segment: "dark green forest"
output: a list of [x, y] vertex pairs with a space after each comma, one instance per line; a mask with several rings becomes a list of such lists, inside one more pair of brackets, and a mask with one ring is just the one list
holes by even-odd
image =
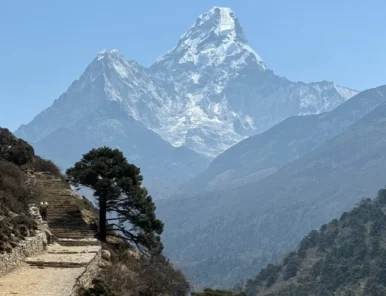
[[244, 290], [247, 295], [284, 296], [377, 296], [386, 295], [386, 189], [381, 189], [375, 199], [363, 199], [355, 208], [348, 212], [344, 212], [339, 219], [334, 219], [329, 223], [321, 226], [319, 231], [314, 230], [302, 240], [296, 249], [288, 254], [276, 264], [270, 264], [265, 268], [253, 279], [248, 280], [244, 286]]

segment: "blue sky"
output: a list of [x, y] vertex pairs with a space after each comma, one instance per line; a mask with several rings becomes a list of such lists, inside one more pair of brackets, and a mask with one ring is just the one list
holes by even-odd
[[301, 0], [246, 0], [222, 1], [200, 0], [152, 0], [131, 1], [71, 0], [62, 1], [42, 0], [1, 0], [0, 5], [0, 125], [15, 130], [21, 123], [27, 123], [37, 114], [52, 103], [83, 71], [100, 50], [116, 48], [123, 52], [127, 59], [134, 59], [144, 65], [151, 65], [156, 58], [175, 45], [179, 38], [193, 23], [199, 15], [214, 6], [228, 6], [233, 10], [241, 22], [250, 44], [275, 73], [290, 79], [306, 81], [331, 80], [345, 86], [361, 90], [386, 83], [386, 0], [325, 0], [321, 1]]

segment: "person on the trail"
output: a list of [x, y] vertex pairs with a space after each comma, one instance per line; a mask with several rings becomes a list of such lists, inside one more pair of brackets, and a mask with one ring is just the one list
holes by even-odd
[[47, 221], [47, 217], [48, 203], [46, 202], [41, 202], [40, 205], [40, 213], [42, 217], [43, 221]]

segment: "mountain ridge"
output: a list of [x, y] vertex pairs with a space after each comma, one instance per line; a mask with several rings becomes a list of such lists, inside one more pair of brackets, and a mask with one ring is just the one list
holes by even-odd
[[386, 103], [386, 86], [380, 86], [360, 93], [331, 111], [315, 115], [299, 116], [290, 117], [266, 131], [262, 133], [248, 138], [233, 146], [215, 158], [204, 172], [180, 187], [179, 193], [199, 191], [212, 190], [219, 186], [228, 187], [259, 180], [276, 171], [286, 164], [301, 157], [315, 149], [327, 140], [342, 132], [351, 125], [380, 105]]

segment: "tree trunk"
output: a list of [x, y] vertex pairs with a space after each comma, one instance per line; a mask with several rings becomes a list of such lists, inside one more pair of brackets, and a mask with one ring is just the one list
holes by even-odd
[[99, 199], [99, 237], [101, 241], [105, 242], [106, 240], [106, 221], [107, 223], [106, 216], [106, 198], [101, 196]]

